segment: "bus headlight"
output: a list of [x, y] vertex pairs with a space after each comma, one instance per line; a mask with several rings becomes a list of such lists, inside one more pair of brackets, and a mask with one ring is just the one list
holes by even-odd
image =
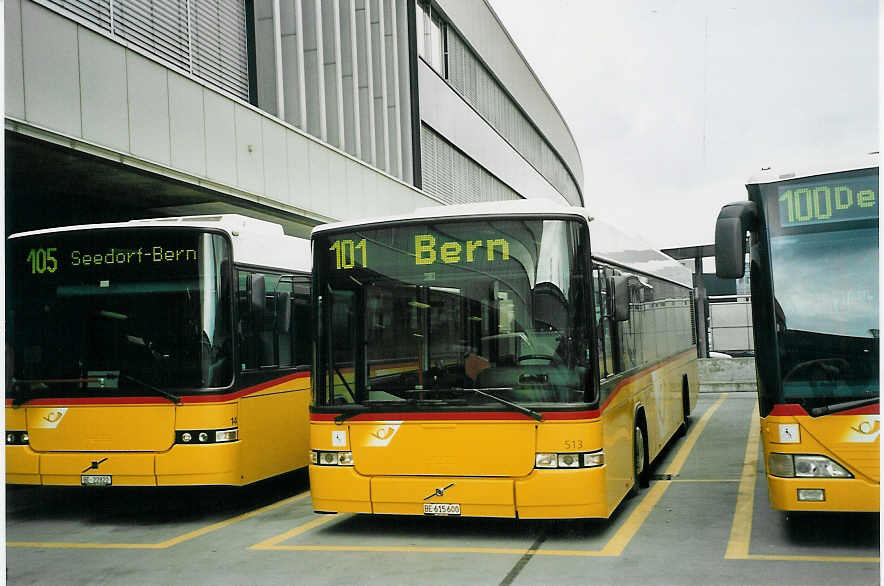
[[853, 475], [842, 466], [828, 457], [819, 455], [770, 453], [768, 460], [768, 472], [773, 476], [787, 478], [853, 478]]
[[352, 452], [348, 451], [333, 451], [311, 450], [310, 458], [311, 463], [322, 466], [354, 466]]
[[176, 434], [175, 443], [180, 444], [194, 444], [192, 443], [205, 444], [229, 443], [238, 441], [238, 427], [233, 428], [200, 430], [178, 430], [174, 433]]
[[24, 431], [8, 431], [6, 437], [6, 445], [28, 445], [29, 441], [29, 437], [28, 432]]
[[586, 468], [599, 467], [604, 465], [604, 452], [600, 450], [593, 452], [565, 453], [536, 453], [535, 458], [535, 468], [540, 469], [561, 469]]
[[824, 456], [812, 455], [794, 455], [795, 467], [795, 477], [833, 478], [851, 478], [852, 476], [847, 470], [837, 463], [830, 459]]
[[231, 428], [233, 429], [215, 430], [215, 442], [230, 442], [238, 440], [238, 428]]

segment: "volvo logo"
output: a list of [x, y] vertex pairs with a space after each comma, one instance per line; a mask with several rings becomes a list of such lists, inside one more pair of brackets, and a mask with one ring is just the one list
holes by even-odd
[[108, 460], [108, 458], [103, 458], [103, 459], [96, 461], [92, 461], [90, 465], [85, 468], [82, 472], [82, 473], [86, 473], [90, 470], [98, 470], [99, 466], [104, 462]]
[[432, 493], [423, 499], [427, 500], [434, 497], [439, 497], [443, 496], [446, 491], [455, 485], [454, 483], [450, 483], [450, 484], [442, 488], [436, 488], [433, 493]]

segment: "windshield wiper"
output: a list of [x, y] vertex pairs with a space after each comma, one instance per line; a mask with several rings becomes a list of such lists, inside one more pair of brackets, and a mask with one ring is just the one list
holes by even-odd
[[[510, 407], [533, 418], [538, 421], [542, 421], [543, 419], [541, 414], [531, 409], [478, 389], [472, 388], [453, 387], [449, 390], [457, 392], [469, 392], [477, 394], [493, 400], [497, 402]], [[490, 388], [487, 390], [498, 391], [512, 391], [512, 387], [502, 387], [498, 388]], [[414, 393], [426, 392], [430, 390], [426, 390], [415, 389], [407, 392]]]
[[878, 403], [880, 399], [878, 396], [873, 398], [870, 398], [831, 404], [820, 407], [812, 408], [810, 411], [810, 415], [814, 417], [852, 409]]
[[399, 401], [393, 400], [367, 400], [360, 403], [358, 405], [364, 408], [351, 410], [338, 414], [334, 419], [335, 424], [341, 424], [346, 420], [361, 414], [366, 413], [371, 411], [370, 406], [373, 405], [396, 405], [396, 406], [405, 404], [414, 406], [415, 402], [412, 398]]
[[129, 375], [121, 374], [116, 376], [120, 379], [125, 379], [133, 382], [148, 390], [152, 391], [168, 399], [176, 404], [181, 403], [181, 397], [172, 393], [135, 378]]
[[20, 385], [37, 384], [74, 383], [81, 383], [98, 382], [98, 378], [89, 377], [87, 378], [66, 378], [44, 379], [22, 379], [18, 380], [14, 379], [11, 382], [14, 395], [12, 403], [12, 407], [17, 407], [37, 397], [28, 395]]

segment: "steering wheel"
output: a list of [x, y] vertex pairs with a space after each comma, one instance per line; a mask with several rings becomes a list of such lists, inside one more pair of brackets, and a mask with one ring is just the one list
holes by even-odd
[[840, 358], [821, 358], [802, 362], [794, 366], [783, 378], [783, 383], [787, 382], [795, 375], [799, 372], [810, 368], [817, 367], [818, 376], [808, 382], [814, 384], [826, 380], [830, 382], [836, 382], [838, 377], [850, 370], [850, 365], [847, 360]]
[[545, 360], [551, 363], [559, 362], [558, 356], [553, 355], [531, 354], [528, 354], [520, 356], [516, 359], [518, 363], [525, 360]]

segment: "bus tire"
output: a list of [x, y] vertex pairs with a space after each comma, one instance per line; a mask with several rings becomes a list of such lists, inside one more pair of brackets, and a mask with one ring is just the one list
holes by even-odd
[[649, 485], [649, 471], [648, 452], [646, 430], [643, 419], [639, 416], [634, 422], [632, 460], [633, 478], [634, 482], [630, 494], [632, 496], [638, 493], [640, 488], [647, 488]]
[[689, 384], [686, 376], [683, 377], [682, 394], [682, 419], [676, 433], [676, 437], [684, 437], [687, 433], [688, 423], [688, 419], [690, 412], [690, 397]]

